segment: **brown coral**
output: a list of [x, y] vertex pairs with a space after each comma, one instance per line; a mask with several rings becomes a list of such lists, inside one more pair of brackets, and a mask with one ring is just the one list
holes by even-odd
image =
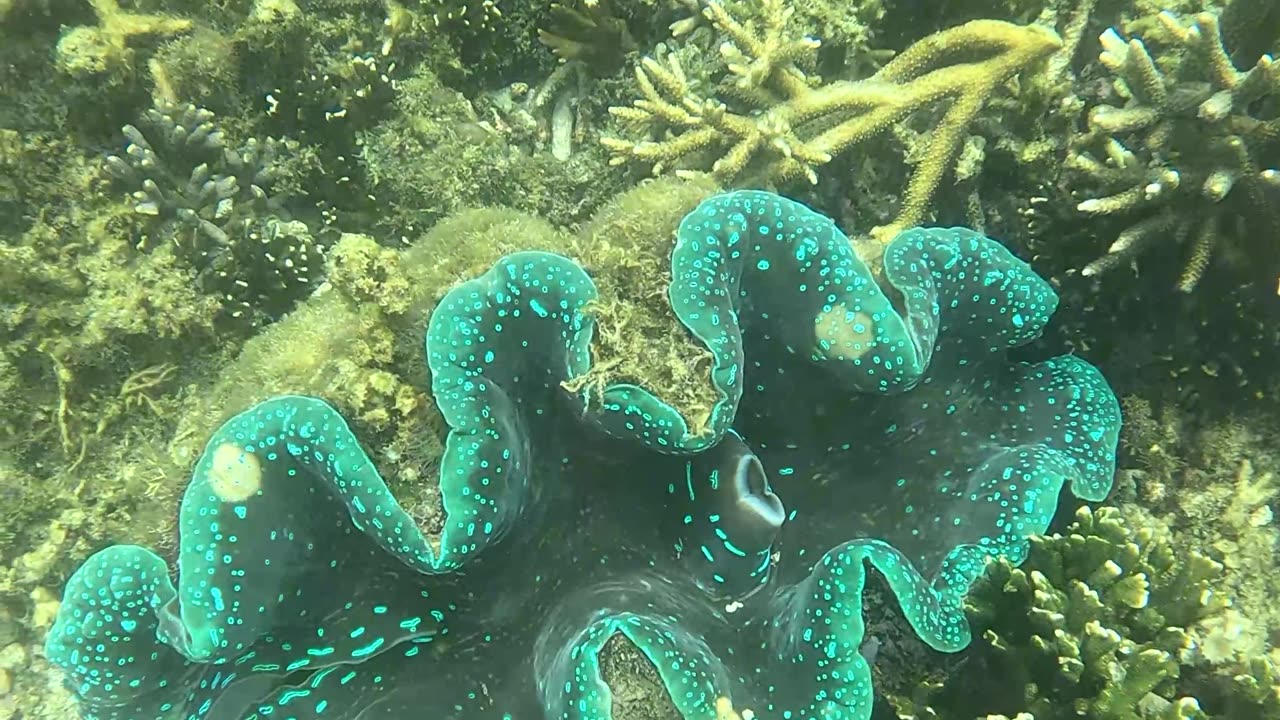
[[[1187, 25], [1165, 12], [1158, 17], [1174, 45], [1167, 54], [1154, 56], [1140, 38], [1123, 39], [1112, 29], [1102, 34], [1100, 62], [1115, 74], [1115, 91], [1127, 101], [1122, 105], [1099, 105], [1089, 116], [1091, 134], [1083, 145], [1101, 147], [1101, 157], [1079, 148], [1068, 157], [1067, 168], [1105, 193], [1081, 201], [1077, 209], [1088, 216], [1119, 215], [1132, 219], [1103, 256], [1083, 268], [1083, 275], [1094, 275], [1110, 270], [1169, 240], [1187, 247], [1178, 288], [1190, 292], [1200, 281], [1214, 252], [1228, 239], [1242, 240], [1267, 234], [1278, 224], [1277, 205], [1280, 201], [1280, 115], [1274, 106], [1280, 95], [1280, 65], [1264, 54], [1248, 71], [1236, 70], [1213, 14], [1200, 13]], [[1249, 256], [1257, 248], [1237, 248]]]
[[561, 3], [552, 3], [549, 28], [537, 30], [540, 41], [547, 46], [563, 61], [579, 60], [595, 74], [602, 76], [612, 75], [622, 68], [627, 53], [637, 48], [624, 20], [617, 17], [610, 0], [583, 0], [581, 8]]

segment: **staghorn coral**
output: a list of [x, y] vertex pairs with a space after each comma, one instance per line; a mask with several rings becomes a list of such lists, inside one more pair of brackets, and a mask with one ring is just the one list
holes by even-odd
[[1102, 34], [1100, 62], [1114, 74], [1114, 89], [1124, 104], [1099, 104], [1089, 115], [1090, 136], [1068, 156], [1066, 168], [1075, 174], [1077, 193], [1100, 193], [1079, 202], [1078, 211], [1089, 216], [1119, 216], [1126, 224], [1105, 255], [1086, 265], [1082, 272], [1092, 276], [1123, 265], [1158, 245], [1178, 245], [1184, 257], [1177, 287], [1184, 292], [1194, 290], [1214, 254], [1229, 250], [1275, 273], [1274, 249], [1265, 240], [1280, 221], [1280, 65], [1266, 54], [1252, 59], [1248, 70], [1238, 70], [1232, 63], [1215, 15], [1202, 12], [1186, 22], [1164, 12], [1158, 18], [1169, 41], [1166, 52], [1153, 54], [1141, 38], [1124, 39], [1112, 29]]
[[237, 150], [227, 147], [212, 112], [190, 105], [179, 107], [162, 103], [148, 110], [139, 126], [127, 125], [122, 129], [128, 143], [123, 154], [107, 157], [106, 169], [132, 194], [134, 213], [156, 218], [160, 224], [139, 243], [143, 247], [172, 242], [195, 271], [200, 288], [221, 298], [230, 317], [258, 320], [260, 316], [278, 317], [300, 297], [310, 293], [322, 267], [324, 245], [314, 238], [305, 224], [287, 219], [283, 198], [270, 192], [280, 144], [272, 139], [261, 142], [251, 138]]
[[896, 219], [870, 232], [883, 246], [899, 232], [924, 220], [941, 178], [954, 164], [966, 137], [966, 130], [998, 85], [1054, 51], [1061, 43], [1053, 32], [1038, 26], [1018, 26], [998, 21], [974, 21], [929, 36], [908, 48], [866, 80], [821, 83], [800, 68], [821, 43], [814, 37], [797, 37], [787, 25], [794, 10], [779, 0], [760, 0], [764, 22], [760, 30], [740, 23], [719, 2], [708, 1], [702, 12], [727, 40], [721, 47], [730, 79], [721, 89], [734, 106], [691, 85], [675, 53], [645, 57], [635, 71], [642, 97], [629, 106], [610, 109], [626, 125], [646, 133], [646, 139], [603, 138], [618, 164], [632, 159], [652, 164], [655, 174], [689, 161], [691, 167], [707, 167], [723, 183], [742, 178], [773, 182], [802, 177], [816, 183], [816, 169], [847, 150], [884, 133], [911, 114], [945, 99], [952, 101], [921, 154]]
[[425, 346], [434, 396], [449, 430], [439, 471], [446, 519], [439, 539], [426, 536], [392, 494], [343, 418], [321, 399], [289, 395], [272, 397], [236, 415], [212, 433], [181, 504], [178, 584], [159, 556], [139, 546], [116, 545], [94, 554], [71, 579], [47, 646], [50, 659], [69, 673], [84, 714], [100, 718], [204, 717], [245, 712], [303, 718], [356, 717], [371, 709], [388, 716], [610, 718], [611, 696], [599, 663], [602, 647], [621, 634], [644, 654], [684, 719], [795, 717], [865, 720], [871, 712], [871, 672], [862, 654], [864, 561], [881, 570], [914, 631], [933, 647], [954, 652], [970, 640], [960, 603], [989, 557], [1024, 558], [1028, 535], [1046, 528], [1065, 485], [1077, 496], [1100, 500], [1110, 489], [1119, 419], [1115, 400], [1096, 369], [1070, 355], [1031, 364], [1006, 360], [1006, 352], [1038, 336], [1057, 302], [1049, 286], [991, 240], [963, 230], [921, 230], [901, 235], [885, 252], [884, 273], [905, 303], [896, 310], [830, 220], [768, 193], [740, 192], [710, 198], [680, 223], [668, 296], [676, 316], [716, 358], [712, 374], [721, 396], [705, 433], [691, 434], [659, 396], [629, 383], [607, 387], [600, 408], [563, 386], [590, 366], [592, 280], [575, 261], [543, 251], [518, 252], [448, 292], [431, 313]]
[[[875, 65], [893, 54], [889, 51], [871, 49], [871, 43], [889, 8], [879, 0], [794, 0], [786, 4], [794, 13], [794, 20], [804, 27], [812, 30], [811, 34], [822, 39], [823, 49], [830, 54], [829, 60]], [[681, 16], [669, 24], [668, 29], [673, 37], [689, 36], [696, 30], [710, 24], [703, 12], [704, 0], [669, 0], [666, 4], [678, 10]], [[770, 9], [755, 0], [725, 0], [722, 4], [730, 14], [747, 24], [765, 21]]]

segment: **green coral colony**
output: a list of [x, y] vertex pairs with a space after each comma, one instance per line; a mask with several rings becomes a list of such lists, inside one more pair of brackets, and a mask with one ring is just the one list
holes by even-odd
[[961, 229], [910, 229], [884, 247], [882, 284], [831, 220], [795, 202], [765, 192], [741, 191], [709, 197], [682, 221], [671, 258], [670, 307], [710, 356], [717, 400], [705, 427], [693, 427], [657, 394], [635, 384], [613, 384], [597, 403], [563, 384], [589, 371], [596, 286], [582, 266], [542, 250], [515, 253], [448, 292], [431, 315], [424, 342], [434, 397], [450, 430], [439, 476], [446, 521], [437, 547], [406, 514], [339, 413], [318, 398], [277, 396], [230, 418], [210, 439], [181, 504], [176, 586], [160, 556], [142, 547], [118, 544], [91, 556], [71, 579], [47, 646], [48, 657], [66, 671], [86, 719], [401, 717], [606, 719], [614, 711], [599, 659], [606, 641], [620, 633], [650, 660], [683, 718], [867, 719], [873, 698], [863, 594], [868, 563], [883, 575], [907, 622], [927, 645], [950, 653], [971, 642], [962, 604], [989, 559], [1023, 562], [1032, 536], [1048, 529], [1064, 485], [1078, 498], [1100, 501], [1111, 489], [1120, 424], [1119, 405], [1097, 369], [1071, 355], [1027, 364], [1006, 356], [1038, 336], [1058, 304], [1049, 284], [992, 239]]

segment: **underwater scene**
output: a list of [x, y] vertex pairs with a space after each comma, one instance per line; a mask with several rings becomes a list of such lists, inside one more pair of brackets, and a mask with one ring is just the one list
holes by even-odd
[[1280, 223], [1280, 0], [0, 0], [0, 720], [1280, 720]]

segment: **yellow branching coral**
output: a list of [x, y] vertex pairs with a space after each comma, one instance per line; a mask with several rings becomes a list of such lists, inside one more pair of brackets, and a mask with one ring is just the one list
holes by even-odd
[[627, 124], [648, 131], [649, 140], [606, 138], [616, 164], [632, 159], [652, 163], [656, 174], [703, 154], [716, 158], [708, 169], [726, 185], [743, 176], [778, 182], [802, 176], [815, 183], [816, 168], [852, 147], [884, 133], [916, 111], [943, 102], [951, 103], [929, 139], [922, 159], [911, 178], [896, 220], [871, 232], [881, 246], [903, 229], [921, 223], [944, 173], [952, 166], [962, 145], [968, 126], [999, 84], [1060, 47], [1060, 39], [1049, 29], [981, 19], [931, 35], [908, 48], [871, 77], [857, 81], [839, 80], [823, 84], [800, 68], [820, 44], [816, 38], [793, 36], [787, 29], [792, 10], [781, 0], [760, 0], [764, 27], [758, 30], [736, 20], [718, 1], [707, 0], [702, 13], [727, 40], [719, 47], [732, 81], [723, 90], [732, 97], [734, 108], [717, 97], [702, 95], [693, 88], [675, 54], [661, 53], [643, 59], [635, 71], [641, 95], [631, 106], [610, 108], [613, 114]]
[[1114, 73], [1116, 93], [1127, 100], [1123, 106], [1100, 105], [1091, 112], [1085, 145], [1101, 145], [1101, 157], [1078, 149], [1068, 157], [1067, 168], [1108, 193], [1080, 201], [1078, 211], [1088, 215], [1126, 215], [1136, 219], [1116, 237], [1107, 254], [1083, 268], [1084, 275], [1095, 275], [1121, 265], [1154, 246], [1172, 239], [1179, 245], [1189, 245], [1178, 287], [1188, 292], [1197, 285], [1222, 238], [1268, 232], [1277, 225], [1276, 207], [1280, 200], [1280, 170], [1266, 165], [1280, 160], [1280, 116], [1259, 108], [1258, 100], [1280, 98], [1280, 65], [1264, 54], [1247, 71], [1236, 70], [1223, 41], [1216, 16], [1201, 12], [1187, 25], [1165, 12], [1158, 17], [1174, 46], [1169, 55], [1155, 58], [1141, 39], [1124, 40], [1112, 29], [1102, 34], [1100, 62]]

